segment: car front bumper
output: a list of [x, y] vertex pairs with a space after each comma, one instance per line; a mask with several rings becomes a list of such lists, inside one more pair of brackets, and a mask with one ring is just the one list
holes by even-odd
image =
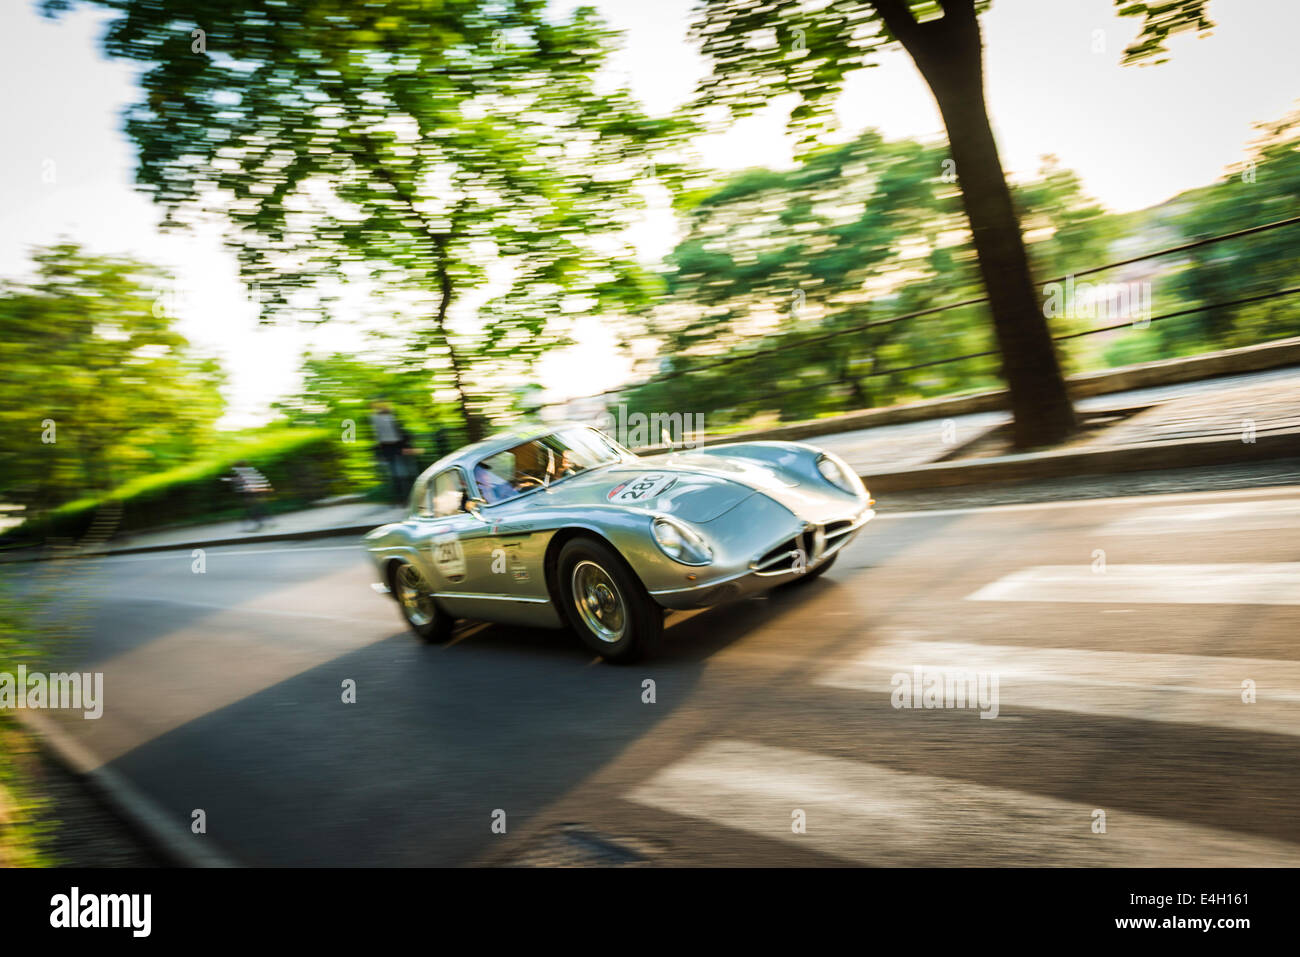
[[798, 535], [780, 541], [754, 557], [745, 569], [696, 585], [651, 591], [652, 598], [663, 607], [676, 610], [696, 609], [753, 596], [797, 579], [828, 562], [852, 541], [875, 513], [869, 506], [854, 518], [822, 525], [809, 525]]

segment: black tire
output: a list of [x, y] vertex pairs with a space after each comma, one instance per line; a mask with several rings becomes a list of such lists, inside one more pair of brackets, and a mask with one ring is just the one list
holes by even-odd
[[590, 650], [610, 663], [625, 663], [634, 661], [657, 650], [662, 637], [664, 613], [620, 555], [608, 545], [594, 538], [580, 537], [568, 541], [561, 550], [558, 561], [559, 586], [565, 614], [573, 630]]
[[827, 572], [834, 564], [839, 554], [835, 554], [815, 568], [800, 575], [788, 582], [784, 583], [784, 587], [789, 587], [807, 583], [818, 578]]
[[430, 588], [418, 568], [408, 562], [397, 562], [390, 572], [389, 588], [403, 618], [410, 629], [426, 643], [436, 644], [446, 642], [452, 635], [455, 619], [445, 613], [430, 595]]

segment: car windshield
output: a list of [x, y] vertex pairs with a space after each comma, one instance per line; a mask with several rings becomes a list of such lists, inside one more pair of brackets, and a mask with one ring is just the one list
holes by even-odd
[[557, 481], [622, 459], [623, 452], [597, 432], [582, 428], [560, 430], [483, 458], [474, 469], [474, 479], [482, 498], [489, 504], [505, 501], [531, 489], [547, 486]]

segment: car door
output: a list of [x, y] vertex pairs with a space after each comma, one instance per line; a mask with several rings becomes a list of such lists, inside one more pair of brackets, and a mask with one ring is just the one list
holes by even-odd
[[454, 466], [440, 472], [428, 484], [427, 498], [421, 515], [420, 556], [427, 569], [432, 591], [452, 614], [463, 614], [453, 606], [459, 602], [458, 596], [473, 591], [473, 577], [468, 558], [467, 543], [484, 524], [463, 508], [464, 495], [467, 489], [464, 473], [459, 467]]
[[[429, 483], [420, 553], [429, 570], [432, 590], [442, 607], [453, 617], [533, 625], [554, 626], [560, 624], [546, 594], [540, 559], [526, 563], [520, 559], [520, 532], [514, 527], [521, 507], [514, 500], [491, 506], [480, 505], [474, 514], [465, 510], [466, 474], [457, 466], [440, 472]], [[508, 532], [502, 536], [502, 522], [507, 523]]]

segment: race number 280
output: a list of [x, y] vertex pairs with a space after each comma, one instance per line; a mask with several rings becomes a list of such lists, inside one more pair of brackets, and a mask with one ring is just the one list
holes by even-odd
[[466, 575], [466, 563], [462, 546], [455, 532], [447, 532], [434, 537], [432, 545], [432, 555], [435, 566], [441, 574], [449, 578], [456, 578]]
[[676, 480], [675, 476], [659, 474], [643, 474], [627, 481], [614, 488], [607, 496], [608, 501], [623, 503], [633, 503], [653, 499], [668, 489]]

